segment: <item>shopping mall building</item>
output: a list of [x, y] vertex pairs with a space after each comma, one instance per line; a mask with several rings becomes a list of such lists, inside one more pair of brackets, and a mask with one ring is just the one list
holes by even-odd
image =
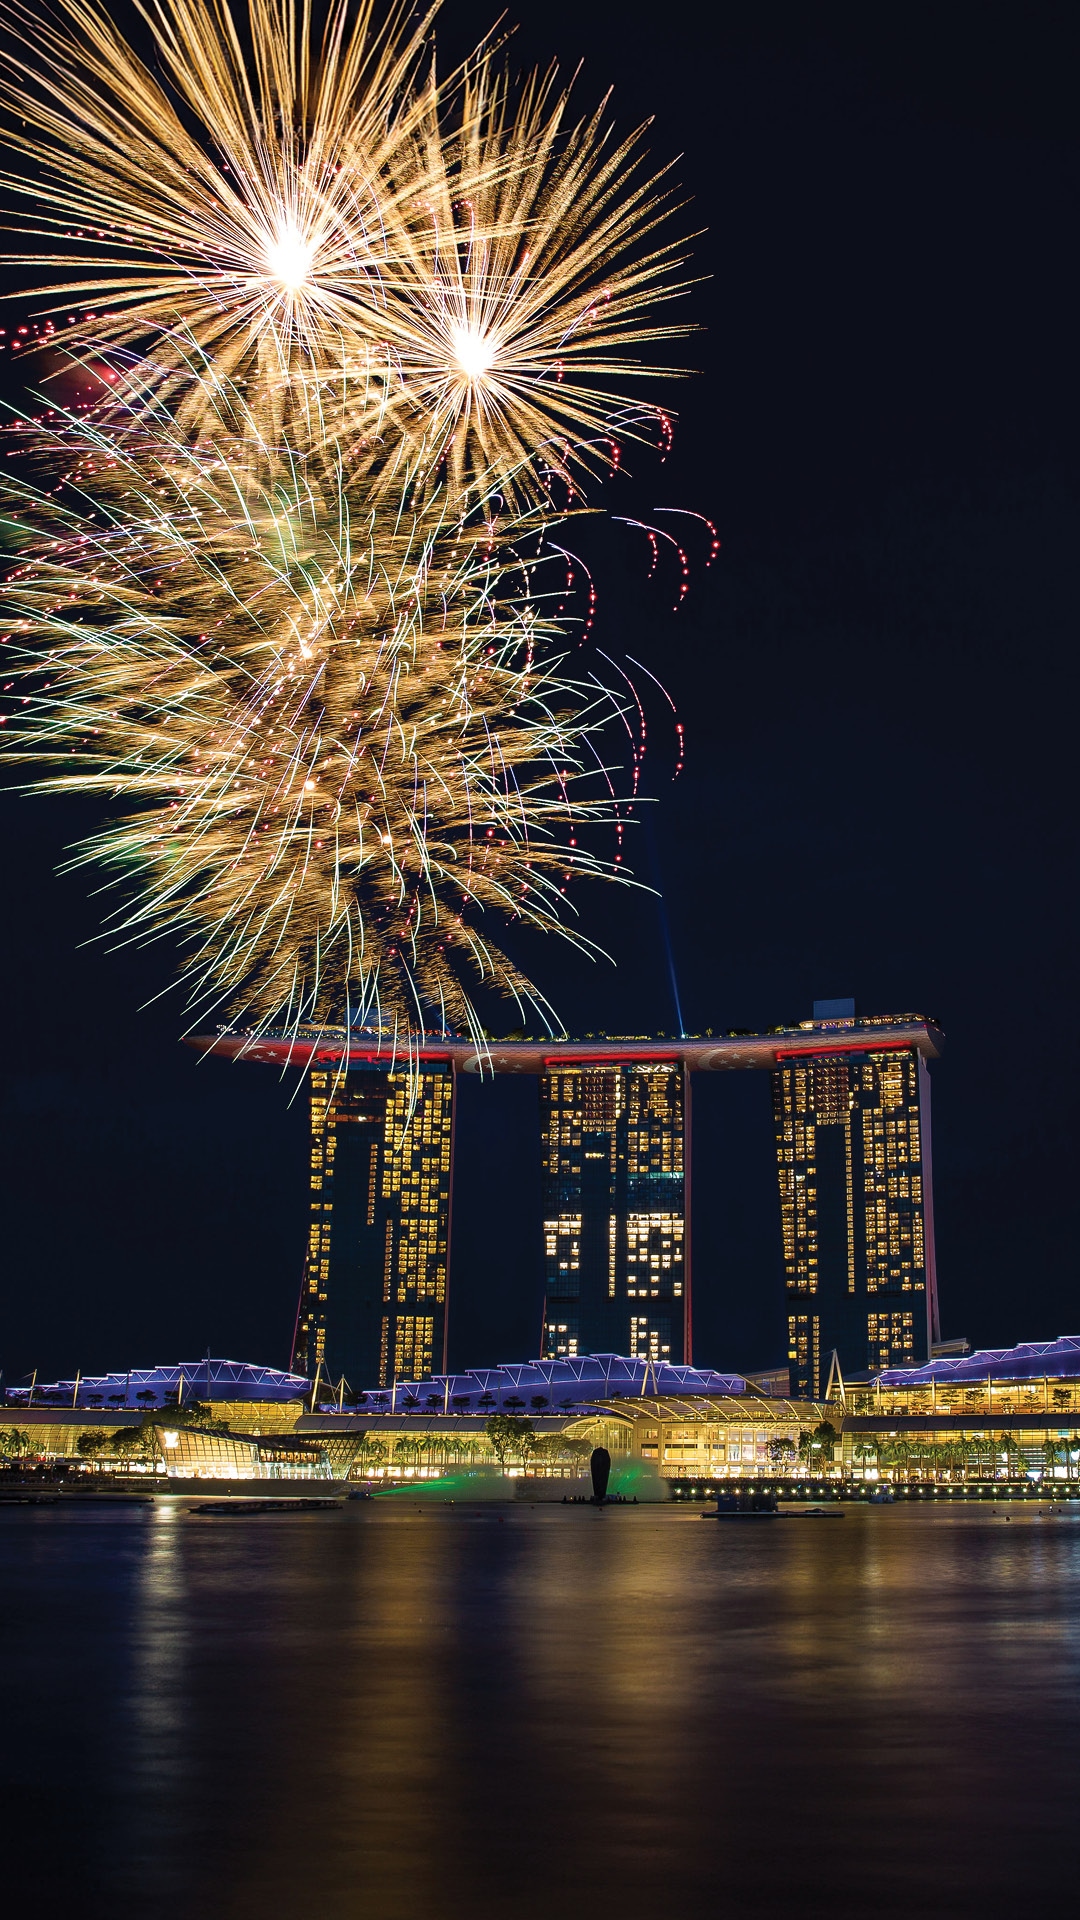
[[884, 1371], [869, 1383], [848, 1384], [835, 1369], [825, 1401], [788, 1398], [769, 1381], [610, 1355], [548, 1360], [426, 1379], [337, 1399], [316, 1397], [304, 1376], [235, 1362], [210, 1360], [10, 1390], [0, 1410], [0, 1452], [15, 1468], [68, 1461], [93, 1472], [133, 1473], [170, 1480], [345, 1479], [378, 1487], [453, 1479], [466, 1496], [470, 1477], [522, 1480], [549, 1496], [583, 1477], [590, 1449], [603, 1444], [613, 1456], [613, 1486], [646, 1497], [706, 1490], [748, 1478], [792, 1485], [971, 1487], [1052, 1482], [1080, 1495], [1080, 1336]]
[[1062, 1337], [1056, 1340], [938, 1359], [918, 1368], [885, 1370], [869, 1383], [846, 1387], [835, 1380], [829, 1412], [841, 1411], [844, 1477], [944, 1483], [1014, 1480], [1077, 1481], [1080, 1464], [1080, 1337]]

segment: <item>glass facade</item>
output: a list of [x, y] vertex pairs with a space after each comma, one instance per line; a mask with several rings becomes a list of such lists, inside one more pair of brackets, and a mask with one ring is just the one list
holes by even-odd
[[449, 1062], [429, 1062], [413, 1073], [374, 1066], [341, 1073], [316, 1069], [311, 1075], [311, 1206], [308, 1249], [293, 1360], [299, 1372], [347, 1382], [352, 1388], [422, 1377], [445, 1365], [448, 1253], [453, 1135], [453, 1065]]
[[875, 1039], [876, 1030], [893, 1022], [850, 1015], [807, 1022], [821, 1037], [821, 1051], [779, 1061], [773, 1079], [792, 1393], [816, 1399], [825, 1391], [834, 1351], [844, 1372], [855, 1373], [923, 1363], [937, 1334], [930, 1157], [929, 1076], [919, 1048]]
[[690, 1080], [682, 1062], [668, 1060], [654, 1063], [577, 1064], [546, 1071], [540, 1082], [545, 1270], [543, 1354], [547, 1359], [608, 1351], [650, 1361], [683, 1364], [690, 1360], [690, 1312], [687, 1149]]
[[1060, 1490], [1075, 1498], [1080, 1472], [1080, 1339], [1068, 1337], [1004, 1350], [986, 1350], [912, 1369], [892, 1369], [868, 1383], [837, 1385], [833, 1403], [843, 1414], [845, 1468], [853, 1478], [937, 1483], [1026, 1482], [1029, 1488], [1056, 1482], [1070, 1483]]

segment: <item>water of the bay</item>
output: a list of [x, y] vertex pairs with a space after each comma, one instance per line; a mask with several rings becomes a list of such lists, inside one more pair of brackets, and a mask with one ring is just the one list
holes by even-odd
[[1080, 1513], [1027, 1505], [848, 1508], [842, 1519], [717, 1524], [693, 1508], [429, 1507], [353, 1503], [343, 1513], [210, 1519], [175, 1505], [0, 1510], [0, 1608], [4, 1620], [0, 1889], [38, 1913], [95, 1916], [132, 1909], [224, 1920], [289, 1913], [335, 1920], [402, 1914], [668, 1917], [733, 1910], [769, 1916], [1022, 1915], [1061, 1911], [1080, 1883]]

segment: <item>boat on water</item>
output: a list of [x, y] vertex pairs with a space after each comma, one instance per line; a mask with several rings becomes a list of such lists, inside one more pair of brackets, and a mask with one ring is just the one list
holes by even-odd
[[272, 1497], [258, 1500], [221, 1499], [187, 1508], [188, 1514], [218, 1518], [239, 1518], [270, 1514], [322, 1512], [340, 1512], [343, 1504], [339, 1499], [301, 1498], [276, 1498]]
[[778, 1517], [778, 1504], [776, 1492], [748, 1488], [737, 1492], [719, 1495], [716, 1512], [703, 1516], [736, 1521], [769, 1519]]

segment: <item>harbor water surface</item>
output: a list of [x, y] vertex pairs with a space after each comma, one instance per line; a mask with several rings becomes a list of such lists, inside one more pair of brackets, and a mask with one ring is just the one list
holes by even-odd
[[5, 1837], [0, 1884], [32, 1912], [98, 1916], [141, 1908], [163, 1917], [346, 1916], [609, 1915], [675, 1920], [682, 1914], [1014, 1916], [1064, 1911], [1080, 1885], [1080, 1511], [1025, 1504], [847, 1507], [843, 1518], [720, 1525], [692, 1507], [425, 1506], [401, 1496], [338, 1511], [213, 1519], [173, 1502], [0, 1509], [4, 1695], [1, 1742]]

